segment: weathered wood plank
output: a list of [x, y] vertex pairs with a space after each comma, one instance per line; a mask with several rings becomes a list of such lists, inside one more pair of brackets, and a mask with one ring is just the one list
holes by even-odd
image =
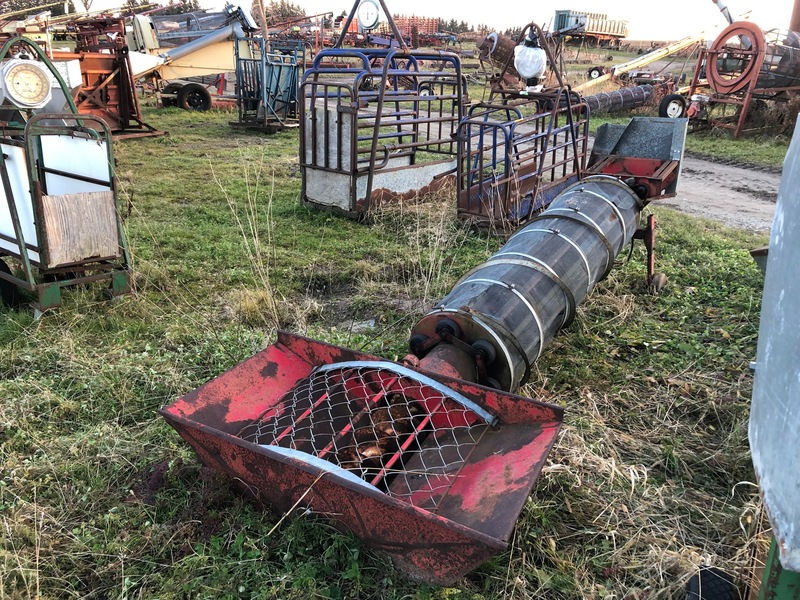
[[97, 191], [53, 196], [47, 195], [42, 196], [44, 229], [48, 268], [79, 262], [94, 258], [119, 257], [119, 241], [114, 193], [110, 191]]

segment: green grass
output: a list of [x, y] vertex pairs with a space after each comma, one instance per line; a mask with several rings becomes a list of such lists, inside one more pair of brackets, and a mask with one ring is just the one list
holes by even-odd
[[[171, 136], [114, 143], [134, 261], [134, 293], [110, 303], [95, 285], [64, 291], [64, 306], [36, 320], [27, 308], [0, 312], [0, 589], [3, 597], [86, 598], [412, 598], [416, 599], [674, 597], [703, 558], [743, 576], [759, 516], [757, 488], [738, 483], [754, 480], [745, 438], [752, 381], [746, 365], [755, 353], [762, 278], [746, 252], [766, 239], [659, 208], [658, 269], [668, 274], [670, 285], [657, 297], [646, 291], [642, 247], [600, 284], [571, 325], [541, 357], [523, 394], [564, 405], [567, 414], [562, 434], [522, 514], [508, 550], [447, 589], [413, 583], [394, 570], [385, 559], [320, 519], [298, 518], [280, 522], [283, 515], [259, 508], [234, 490], [230, 482], [201, 466], [185, 442], [156, 415], [156, 410], [274, 342], [277, 326], [393, 359], [404, 354], [409, 327], [469, 269], [497, 249], [498, 240], [470, 233], [456, 220], [452, 192], [424, 203], [384, 210], [367, 224], [301, 206], [296, 133], [263, 136], [230, 129], [231, 113], [147, 109], [144, 119]], [[376, 327], [355, 334], [349, 324], [375, 319]]]
[[744, 136], [739, 139], [733, 139], [727, 131], [719, 130], [692, 133], [687, 138], [687, 150], [715, 159], [779, 168], [783, 165], [790, 138], [784, 135], [753, 134]]

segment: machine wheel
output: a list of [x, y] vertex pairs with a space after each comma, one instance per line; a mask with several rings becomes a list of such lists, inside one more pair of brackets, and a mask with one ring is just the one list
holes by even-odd
[[664, 97], [661, 101], [659, 107], [659, 116], [669, 118], [679, 118], [683, 117], [686, 109], [687, 102], [685, 97], [679, 94], [671, 94]]
[[592, 67], [588, 72], [588, 77], [591, 79], [596, 79], [603, 75], [603, 68], [598, 66], [594, 67]]
[[211, 96], [207, 89], [201, 85], [196, 83], [190, 83], [181, 87], [178, 92], [177, 101], [177, 105], [184, 110], [205, 111], [211, 109]]
[[[12, 283], [3, 279], [0, 279], [0, 304], [5, 304], [6, 306], [13, 307], [19, 305], [19, 295], [17, 287]], [[1, 271], [7, 274], [12, 274], [10, 269], [4, 260], [0, 259], [0, 271]]]
[[[169, 83], [162, 91], [163, 94], [178, 94], [181, 89], [183, 85], [179, 83]], [[162, 105], [165, 107], [172, 107], [177, 106], [176, 98], [170, 97], [162, 97]]]

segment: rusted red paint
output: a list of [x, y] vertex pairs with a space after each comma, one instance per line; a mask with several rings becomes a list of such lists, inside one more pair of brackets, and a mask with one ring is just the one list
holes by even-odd
[[[414, 579], [448, 585], [506, 547], [518, 517], [561, 427], [562, 411], [557, 407], [434, 373], [427, 374], [485, 408], [499, 419], [494, 427], [486, 428], [456, 475], [441, 476], [448, 487], [436, 490], [434, 476], [430, 488], [420, 487], [414, 494], [429, 496], [430, 503], [415, 507], [410, 500], [350, 481], [334, 473], [325, 472], [313, 464], [277, 452], [274, 446], [256, 444], [237, 435], [245, 425], [279, 406], [285, 394], [317, 366], [342, 361], [380, 359], [360, 353], [281, 332], [276, 343], [159, 412], [196, 451], [202, 462], [227, 474], [260, 500], [279, 511], [288, 511], [303, 497], [301, 504], [314, 514], [330, 519], [342, 530], [353, 533], [373, 548], [388, 555], [399, 569]], [[405, 466], [408, 477], [413, 477], [415, 465], [413, 456]], [[405, 474], [398, 474], [389, 487], [400, 485]]]
[[645, 197], [649, 199], [657, 198], [678, 179], [680, 161], [629, 157], [607, 156], [590, 167], [589, 172], [593, 173], [613, 175], [622, 179], [634, 178], [634, 185], [644, 186], [647, 192]]

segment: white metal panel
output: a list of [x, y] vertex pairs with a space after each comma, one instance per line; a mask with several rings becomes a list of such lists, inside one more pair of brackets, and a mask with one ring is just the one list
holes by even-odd
[[305, 191], [306, 199], [310, 201], [321, 205], [338, 207], [344, 210], [355, 210], [355, 206], [351, 206], [351, 189], [352, 179], [349, 174], [335, 173], [321, 170], [306, 168]]
[[[317, 106], [311, 107], [309, 104], [311, 99], [307, 98], [306, 118], [309, 122], [304, 126], [305, 140], [305, 162], [311, 164], [313, 159], [312, 149], [316, 148], [316, 161], [315, 166], [339, 169], [338, 162], [341, 157], [341, 171], [349, 172], [351, 168], [352, 140], [352, 132], [354, 120], [354, 115], [338, 111], [335, 106], [326, 110]], [[317, 122], [316, 139], [312, 138], [314, 130], [311, 124], [312, 119]], [[316, 98], [314, 102], [322, 102], [322, 99]], [[339, 129], [340, 120], [342, 124], [341, 133]], [[327, 155], [327, 165], [325, 160]]]
[[800, 252], [800, 127], [796, 127], [784, 165], [771, 234], [763, 297], [749, 430], [752, 458], [779, 551], [781, 564], [787, 570], [800, 571], [800, 312], [797, 307], [797, 300], [800, 295], [800, 268], [797, 257]]
[[[11, 217], [9, 200], [15, 203], [23, 234], [26, 243], [38, 247], [38, 240], [35, 223], [30, 188], [26, 165], [25, 150], [17, 146], [0, 144], [0, 150], [6, 157], [5, 162], [8, 173], [13, 195], [13, 199], [7, 199], [4, 187], [0, 184], [0, 233], [16, 240], [16, 234]], [[0, 240], [0, 248], [19, 257], [19, 247], [17, 243]], [[31, 252], [29, 255], [32, 261], [38, 262], [39, 258], [38, 252]]]
[[[52, 61], [52, 63], [63, 79], [66, 85], [69, 89], [74, 91], [82, 85], [82, 75], [80, 67], [80, 60], [76, 59], [66, 60]], [[58, 83], [54, 78], [53, 85], [53, 89], [61, 89]]]
[[[41, 148], [43, 163], [47, 168], [95, 179], [110, 182], [110, 169], [107, 144], [105, 140], [100, 140], [81, 138], [64, 135], [44, 135], [39, 138]], [[56, 195], [86, 191], [100, 191], [96, 186], [79, 189], [54, 189], [49, 187], [50, 182], [48, 181], [47, 194]], [[99, 189], [109, 189], [109, 187]]]
[[94, 192], [111, 191], [111, 185], [101, 185], [55, 174], [49, 173], [45, 177], [46, 188], [49, 195], [57, 196], [88, 192]]

